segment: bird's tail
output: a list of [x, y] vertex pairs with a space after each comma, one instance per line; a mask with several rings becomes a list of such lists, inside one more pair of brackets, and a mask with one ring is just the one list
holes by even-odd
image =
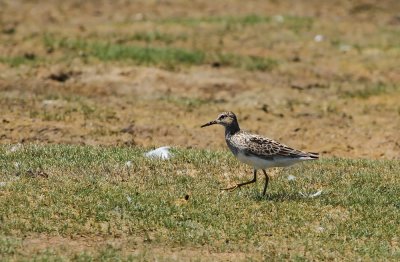
[[308, 157], [309, 155], [310, 159], [317, 160], [315, 159], [319, 159], [319, 153], [312, 152], [308, 152]]

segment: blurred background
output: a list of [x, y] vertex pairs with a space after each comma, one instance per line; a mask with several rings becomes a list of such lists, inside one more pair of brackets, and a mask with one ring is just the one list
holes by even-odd
[[226, 148], [221, 126], [200, 130], [199, 125], [214, 119], [222, 111], [232, 111], [237, 114], [241, 128], [267, 136], [301, 149], [320, 152], [325, 156], [400, 159], [400, 0], [374, 1], [359, 0], [349, 1], [166, 1], [74, 1], [31, 1], [1, 0], [0, 6], [0, 143], [52, 143], [135, 146], [151, 147], [168, 145], [173, 146], [218, 149]]

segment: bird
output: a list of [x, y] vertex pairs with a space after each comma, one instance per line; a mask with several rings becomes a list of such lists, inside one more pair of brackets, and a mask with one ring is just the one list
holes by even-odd
[[236, 115], [232, 112], [222, 112], [216, 119], [201, 126], [202, 128], [217, 124], [222, 125], [225, 129], [225, 139], [228, 147], [235, 157], [240, 161], [253, 167], [253, 179], [242, 183], [238, 183], [231, 187], [220, 189], [223, 190], [234, 190], [243, 186], [257, 182], [257, 170], [262, 170], [265, 177], [265, 182], [263, 192], [263, 196], [265, 196], [270, 178], [265, 170], [272, 167], [286, 167], [300, 162], [319, 159], [319, 153], [301, 151], [293, 148], [269, 138], [241, 130]]

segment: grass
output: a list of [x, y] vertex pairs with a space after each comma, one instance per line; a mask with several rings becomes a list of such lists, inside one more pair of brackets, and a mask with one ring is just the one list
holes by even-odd
[[[27, 111], [30, 118], [39, 119], [43, 121], [54, 121], [67, 123], [83, 116], [83, 119], [88, 120], [94, 120], [107, 121], [115, 117], [115, 112], [106, 107], [101, 107], [91, 101], [91, 100], [81, 96], [71, 95], [61, 95], [56, 93], [52, 93], [44, 97], [37, 98], [41, 101], [36, 103], [40, 108], [37, 108], [32, 107]], [[21, 101], [25, 101], [23, 97]], [[45, 98], [42, 101], [41, 98]]]
[[182, 25], [195, 26], [202, 23], [219, 24], [223, 24], [231, 26], [254, 26], [254, 25], [270, 23], [274, 21], [281, 23], [286, 26], [295, 31], [299, 31], [301, 29], [310, 29], [313, 24], [313, 18], [309, 17], [284, 15], [286, 16], [264, 16], [253, 14], [242, 16], [218, 16], [196, 17], [176, 17], [166, 18], [158, 20], [159, 23], [170, 23]]
[[121, 40], [124, 41], [141, 41], [149, 43], [154, 42], [162, 42], [167, 44], [171, 44], [176, 42], [179, 41], [184, 41], [188, 40], [188, 35], [181, 33], [183, 34], [169, 34], [158, 31], [144, 32], [145, 31], [141, 32], [137, 32], [132, 35], [132, 36], [125, 37]]
[[0, 59], [0, 63], [2, 63], [10, 65], [12, 67], [17, 67], [23, 64], [27, 64], [34, 65], [40, 60], [35, 57], [36, 56], [31, 56], [28, 54], [29, 55], [19, 56], [1, 56]]
[[[227, 152], [179, 149], [174, 150], [175, 157], [169, 161], [150, 160], [143, 157], [144, 148], [91, 147], [59, 145], [44, 146], [26, 145], [10, 151], [12, 145], [0, 147], [0, 158], [1, 182], [7, 182], [0, 187], [0, 256], [1, 260], [40, 259], [63, 259], [104, 260], [118, 258], [123, 260], [150, 259], [149, 254], [165, 259], [167, 255], [163, 250], [172, 250], [177, 247], [190, 250], [200, 256], [204, 250], [217, 254], [222, 252], [234, 254], [246, 253], [248, 258], [305, 260], [350, 259], [374, 260], [378, 259], [395, 260], [400, 258], [400, 248], [398, 244], [400, 213], [399, 191], [400, 177], [400, 163], [395, 161], [351, 160], [347, 159], [325, 159], [282, 170], [272, 179], [267, 197], [260, 196], [262, 182], [230, 193], [219, 191], [220, 187], [251, 178], [251, 170], [241, 165]], [[43, 239], [46, 244], [39, 247], [24, 244], [30, 236]], [[76, 249], [68, 247], [80, 239], [95, 248]], [[322, 195], [314, 198], [304, 197], [299, 192], [309, 194], [322, 189]], [[64, 238], [63, 245], [57, 245], [47, 239]], [[297, 178], [293, 181], [287, 180], [288, 175], [293, 175]], [[48, 173], [48, 178], [41, 176], [41, 171]], [[127, 252], [133, 247], [138, 252]], [[124, 165], [131, 160], [132, 166]]]
[[216, 62], [213, 63], [218, 63], [222, 66], [241, 68], [251, 71], [266, 71], [271, 70], [279, 64], [276, 60], [268, 58], [253, 56], [239, 56], [231, 54], [215, 54], [212, 60]]
[[264, 71], [271, 70], [277, 66], [277, 61], [266, 57], [248, 56], [241, 56], [237, 55], [220, 53], [216, 54], [211, 53], [207, 53], [201, 50], [188, 50], [180, 48], [126, 45], [122, 44], [97, 42], [89, 42], [82, 39], [77, 40], [64, 38], [58, 40], [48, 36], [44, 36], [44, 43], [47, 48], [69, 50], [76, 54], [94, 57], [103, 61], [131, 61], [136, 64], [149, 66], [150, 65], [162, 66], [169, 69], [173, 69], [181, 65], [193, 65], [216, 64], [250, 70]]
[[193, 26], [202, 23], [209, 23], [218, 24], [222, 23], [229, 24], [237, 24], [245, 26], [248, 25], [253, 25], [261, 23], [268, 23], [271, 21], [271, 17], [265, 16], [260, 16], [252, 14], [251, 15], [241, 16], [243, 17], [231, 16], [219, 16], [197, 17], [198, 18], [192, 17], [177, 17], [165, 18], [158, 21], [161, 23], [173, 23]]
[[55, 40], [45, 37], [45, 45], [54, 48], [59, 48], [73, 51], [82, 52], [86, 55], [92, 56], [104, 61], [118, 61], [125, 60], [132, 61], [140, 65], [166, 65], [183, 64], [198, 65], [204, 63], [205, 54], [200, 51], [190, 51], [169, 47], [161, 48], [163, 47], [148, 47], [96, 42], [90, 43], [81, 39], [76, 40], [68, 39]]
[[[161, 98], [160, 99], [160, 100], [168, 102], [184, 108], [189, 111], [193, 110], [200, 107], [200, 106], [208, 104], [210, 102], [210, 100], [201, 99], [193, 97], [185, 97], [169, 96], [165, 96]], [[211, 101], [211, 102], [217, 102], [215, 101]]]
[[387, 94], [398, 91], [400, 89], [399, 86], [395, 85], [389, 85], [381, 83], [377, 83], [379, 84], [372, 85], [368, 85], [361, 89], [351, 90], [353, 91], [348, 91], [345, 93], [345, 97], [354, 98], [368, 99], [369, 97], [382, 95]]

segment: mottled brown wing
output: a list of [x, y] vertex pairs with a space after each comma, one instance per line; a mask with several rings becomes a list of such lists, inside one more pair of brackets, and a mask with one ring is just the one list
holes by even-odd
[[289, 147], [274, 140], [255, 135], [253, 135], [247, 138], [247, 146], [245, 153], [250, 155], [254, 155], [266, 159], [272, 159], [275, 157], [291, 157], [295, 158], [302, 157], [307, 157], [308, 153], [298, 150]]

